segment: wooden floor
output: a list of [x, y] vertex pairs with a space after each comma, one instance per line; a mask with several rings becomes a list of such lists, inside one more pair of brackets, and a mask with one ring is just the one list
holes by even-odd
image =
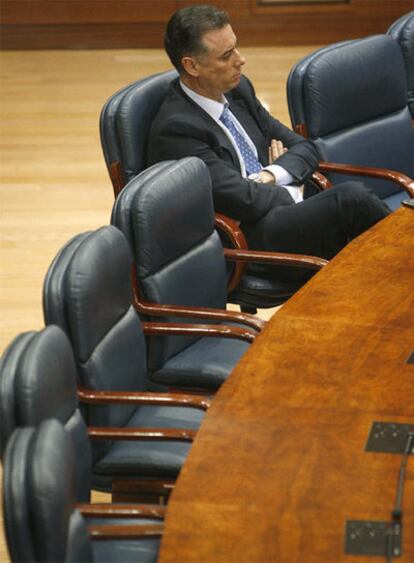
[[[100, 109], [107, 98], [118, 89], [143, 76], [171, 68], [162, 50], [93, 50], [89, 51], [25, 51], [0, 53], [1, 113], [0, 157], [1, 161], [1, 176], [0, 309], [0, 354], [15, 335], [23, 331], [40, 329], [43, 325], [41, 297], [43, 278], [52, 259], [61, 246], [75, 234], [109, 224], [113, 195], [100, 147], [98, 124]], [[247, 58], [245, 71], [255, 84], [259, 97], [279, 119], [288, 124], [289, 120], [285, 93], [286, 78], [291, 67], [298, 59], [318, 46], [281, 48], [247, 48], [242, 51]], [[8, 560], [4, 540], [0, 537], [0, 562]], [[262, 316], [268, 316], [270, 311], [262, 311]]]

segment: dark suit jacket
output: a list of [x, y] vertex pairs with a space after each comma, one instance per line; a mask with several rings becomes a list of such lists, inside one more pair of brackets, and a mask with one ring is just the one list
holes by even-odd
[[[243, 222], [254, 223], [265, 216], [272, 209], [279, 206], [292, 205], [294, 202], [287, 190], [272, 185], [260, 184], [242, 177], [238, 157], [231, 143], [219, 125], [203, 110], [185, 94], [176, 79], [172, 83], [165, 99], [152, 125], [149, 139], [147, 165], [164, 160], [177, 159], [189, 156], [197, 156], [208, 165], [212, 181], [215, 210]], [[293, 176], [298, 185], [306, 181], [318, 165], [318, 154], [314, 145], [292, 131], [271, 116], [257, 99], [252, 85], [246, 77], [242, 77], [239, 86], [226, 94], [231, 110], [243, 126], [255, 144], [262, 164], [268, 164], [268, 148], [272, 138], [281, 140], [289, 150], [276, 161]]]

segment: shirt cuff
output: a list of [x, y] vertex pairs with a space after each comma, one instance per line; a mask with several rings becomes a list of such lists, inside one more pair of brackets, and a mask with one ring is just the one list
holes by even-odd
[[274, 164], [265, 167], [262, 169], [269, 171], [274, 176], [276, 180], [276, 184], [280, 186], [285, 186], [294, 183], [294, 179], [291, 174], [282, 167], [278, 165]]
[[303, 185], [301, 186], [283, 186], [289, 193], [295, 202], [296, 203], [303, 201]]

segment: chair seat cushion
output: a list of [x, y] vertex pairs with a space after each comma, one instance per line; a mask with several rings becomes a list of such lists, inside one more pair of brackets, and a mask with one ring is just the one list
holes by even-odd
[[290, 280], [286, 281], [271, 279], [263, 277], [259, 277], [249, 274], [244, 275], [239, 284], [229, 297], [230, 302], [242, 305], [254, 306], [263, 308], [274, 307], [282, 304], [294, 294], [305, 282], [301, 280]]
[[[93, 560], [102, 563], [154, 563], [157, 561], [160, 543], [160, 538], [145, 538], [143, 539], [92, 541]], [[133, 520], [127, 519], [106, 519], [88, 518], [86, 521], [88, 525], [97, 525], [101, 524], [112, 525], [145, 525], [160, 524], [160, 520], [152, 519], [137, 519]]]
[[401, 206], [401, 202], [409, 198], [408, 194], [404, 191], [400, 191], [400, 192], [393, 194], [384, 199], [384, 201], [392, 211], [396, 210], [397, 209]]
[[[178, 474], [191, 446], [191, 442], [165, 441], [151, 441], [138, 440], [134, 441], [113, 441], [106, 455], [93, 467], [94, 481], [105, 483], [106, 479], [100, 480], [100, 476], [104, 477], [110, 475], [112, 478], [138, 476], [165, 477], [176, 477]], [[176, 428], [197, 430], [203, 418], [204, 414], [201, 410], [192, 408], [178, 407], [139, 406], [130, 418], [126, 427], [131, 428]]]
[[190, 387], [216, 389], [224, 382], [249, 346], [247, 342], [235, 339], [207, 338], [200, 339], [168, 360], [160, 369], [152, 372], [150, 376], [153, 381], [169, 386]]

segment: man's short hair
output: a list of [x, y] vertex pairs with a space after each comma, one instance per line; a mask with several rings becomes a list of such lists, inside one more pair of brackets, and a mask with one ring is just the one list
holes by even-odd
[[229, 17], [227, 13], [211, 5], [197, 5], [183, 8], [174, 13], [168, 22], [164, 36], [164, 43], [165, 49], [172, 63], [179, 73], [185, 72], [181, 62], [182, 58], [187, 55], [191, 56], [201, 54], [206, 52], [206, 48], [202, 42], [202, 38], [205, 33], [214, 30], [221, 29], [230, 23]]

